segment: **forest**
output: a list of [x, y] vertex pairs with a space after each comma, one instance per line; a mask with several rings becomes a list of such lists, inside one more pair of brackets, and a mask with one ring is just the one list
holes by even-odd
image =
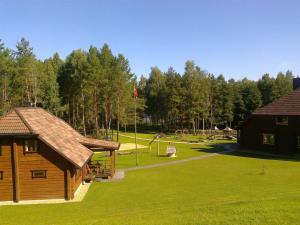
[[[269, 74], [263, 74], [258, 81], [253, 81], [246, 78], [239, 80], [230, 79], [226, 80], [222, 74], [215, 75], [201, 68], [191, 60], [186, 61], [183, 74], [178, 73], [171, 67], [166, 71], [161, 71], [157, 66], [151, 67], [150, 74], [137, 77], [131, 70], [128, 59], [122, 54], [113, 55], [109, 45], [105, 44], [101, 47], [90, 46], [88, 50], [77, 49], [73, 51], [63, 60], [58, 53], [44, 60], [37, 59], [28, 40], [22, 38], [16, 45], [16, 49], [8, 49], [0, 39], [0, 114], [3, 115], [13, 107], [30, 106], [40, 106], [59, 116], [85, 135], [89, 134], [96, 135], [103, 133], [107, 134], [110, 129], [131, 128], [134, 122], [135, 104], [137, 109], [138, 124], [140, 128], [150, 127], [167, 131], [186, 128], [195, 132], [201, 129], [209, 129], [215, 126], [225, 127], [226, 126], [235, 127], [249, 116], [256, 109], [269, 103], [292, 91], [292, 80], [294, 76], [291, 71], [279, 72], [275, 78]], [[138, 91], [138, 99], [133, 97], [134, 86]]]

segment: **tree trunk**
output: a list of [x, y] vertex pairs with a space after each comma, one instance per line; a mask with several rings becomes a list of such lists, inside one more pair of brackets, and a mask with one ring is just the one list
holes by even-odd
[[74, 99], [73, 97], [72, 104], [72, 113], [73, 127], [77, 128], [76, 127], [76, 113], [75, 109], [76, 111], [74, 100]]
[[94, 120], [95, 124], [94, 124], [96, 132], [97, 137], [99, 134], [99, 129], [98, 114], [98, 106], [97, 102], [98, 102], [96, 89], [96, 85], [94, 88], [93, 95], [93, 100], [94, 116]]
[[31, 100], [29, 88], [28, 80], [26, 77], [25, 81], [26, 85], [26, 91], [27, 99], [28, 103], [31, 103]]
[[85, 103], [84, 99], [85, 101], [83, 90], [81, 91], [82, 99], [82, 116], [83, 130], [84, 136], [86, 136], [86, 132], [85, 117]]
[[120, 110], [119, 99], [118, 97], [117, 108], [117, 141], [119, 141], [119, 132], [120, 118]]
[[104, 110], [105, 112], [105, 137], [107, 140], [108, 136], [108, 112], [107, 105], [106, 105]]
[[193, 127], [193, 133], [195, 137], [196, 134], [196, 129], [195, 124], [195, 120], [194, 118], [192, 123]]

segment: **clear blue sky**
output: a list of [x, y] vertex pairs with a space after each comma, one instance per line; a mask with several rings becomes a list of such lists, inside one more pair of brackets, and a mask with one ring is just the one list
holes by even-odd
[[225, 77], [238, 79], [246, 76], [251, 79], [256, 79], [267, 72], [274, 76], [278, 71], [290, 69], [296, 74], [300, 74], [300, 1], [285, 0], [207, 0], [203, 1], [177, 0], [137, 0], [101, 1], [83, 0], [79, 1], [55, 0], [48, 1], [36, 0], [0, 0], [0, 37], [9, 48], [14, 48], [17, 41], [23, 36], [30, 41], [38, 58], [43, 59], [50, 56], [56, 51], [64, 58], [74, 49], [81, 48], [87, 50], [90, 45], [101, 47], [104, 43], [108, 43], [115, 54], [122, 53], [129, 59], [132, 70], [138, 76], [142, 74], [149, 75], [150, 67], [155, 65], [165, 71], [171, 65], [179, 72], [183, 72], [185, 61], [189, 59], [194, 60], [201, 68], [217, 75], [223, 73]]

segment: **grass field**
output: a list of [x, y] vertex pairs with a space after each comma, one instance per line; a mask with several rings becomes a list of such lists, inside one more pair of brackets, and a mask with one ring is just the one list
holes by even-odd
[[[124, 180], [113, 183], [94, 183], [83, 202], [51, 205], [40, 205], [0, 206], [0, 224], [41, 224], [46, 225], [91, 224], [146, 224], [203, 224], [208, 225], [212, 224], [237, 225], [285, 225], [300, 224], [300, 165], [299, 161], [277, 159], [236, 153], [236, 154], [221, 155], [196, 161], [163, 167], [127, 172]], [[215, 151], [213, 147], [203, 146], [203, 152], [187, 147], [182, 149], [183, 154], [182, 158], [200, 154], [204, 154], [208, 151]], [[129, 159], [124, 159], [119, 156], [117, 161], [123, 166], [128, 166]], [[148, 162], [155, 163], [156, 158]]]
[[[138, 165], [146, 165], [172, 161], [188, 158], [205, 154], [208, 152], [222, 151], [224, 149], [217, 145], [227, 143], [232, 143], [232, 141], [222, 140], [218, 140], [209, 143], [217, 146], [211, 146], [205, 143], [188, 145], [190, 144], [170, 144], [176, 147], [177, 151], [177, 158], [171, 158], [165, 157], [167, 147], [169, 144], [168, 142], [160, 142], [159, 147], [159, 156], [157, 156], [157, 142], [153, 143], [151, 149], [150, 153], [149, 148], [145, 149], [138, 149]], [[122, 150], [123, 155], [117, 155], [117, 168], [122, 169], [120, 168], [125, 168], [132, 167], [136, 165], [136, 159], [135, 150], [130, 150], [126, 155]], [[122, 143], [135, 143], [133, 138], [124, 137], [120, 136], [118, 140]], [[142, 134], [138, 134], [137, 137], [147, 139], [151, 139], [156, 135], [152, 133]], [[138, 139], [137, 143], [144, 146], [149, 146], [149, 140], [142, 140]], [[134, 137], [134, 133], [125, 133], [129, 136]], [[96, 160], [100, 157], [96, 155], [92, 158]], [[173, 139], [174, 142], [178, 141]], [[169, 139], [168, 141], [173, 141]]]

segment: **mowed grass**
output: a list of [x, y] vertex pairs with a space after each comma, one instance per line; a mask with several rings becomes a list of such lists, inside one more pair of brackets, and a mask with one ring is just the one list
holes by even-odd
[[0, 207], [0, 224], [42, 224], [46, 225], [53, 224], [89, 224], [125, 224], [195, 224], [256, 225], [280, 224], [285, 225], [300, 224], [300, 182], [300, 163], [296, 161], [280, 160], [264, 158], [254, 158], [250, 156], [234, 155], [220, 155], [202, 160], [152, 169], [127, 172], [124, 180], [113, 183], [93, 183], [84, 201], [80, 203], [72, 203], [49, 205], [34, 205], [6, 206]]
[[[138, 149], [138, 165], [140, 166], [154, 164], [179, 160], [193, 157], [198, 156], [205, 154], [224, 150], [221, 144], [233, 143], [233, 141], [223, 140], [218, 140], [207, 143], [195, 144], [183, 144], [163, 142], [159, 142], [159, 152], [157, 151], [158, 147], [157, 142], [153, 142], [151, 146], [151, 151], [150, 153], [149, 145], [150, 141], [137, 139], [137, 143], [144, 146], [147, 146], [147, 148]], [[136, 166], [136, 158], [135, 149], [131, 150], [125, 151], [119, 151], [120, 154], [117, 154], [116, 159], [116, 168], [121, 169]], [[168, 145], [175, 146], [177, 151], [176, 158], [172, 158], [166, 157], [166, 150]], [[119, 143], [134, 143], [135, 139], [127, 137], [119, 136]], [[142, 134], [138, 133], [137, 137], [148, 139], [151, 139], [156, 135], [151, 133], [147, 134]], [[101, 159], [101, 155], [95, 154], [93, 158], [95, 160]], [[127, 136], [134, 137], [134, 133], [126, 133]], [[178, 141], [173, 139], [167, 141]]]

